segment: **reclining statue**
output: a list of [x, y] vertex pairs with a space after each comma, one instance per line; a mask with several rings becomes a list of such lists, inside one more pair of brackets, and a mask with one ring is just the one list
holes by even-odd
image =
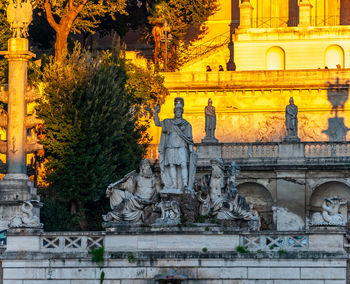
[[124, 221], [134, 223], [143, 221], [145, 207], [154, 203], [157, 194], [160, 190], [160, 181], [153, 175], [149, 159], [143, 159], [140, 164], [140, 173], [133, 171], [125, 176], [121, 180], [109, 185], [106, 191], [106, 195], [110, 198], [110, 204], [112, 211], [103, 216], [104, 221], [117, 222], [122, 222]]

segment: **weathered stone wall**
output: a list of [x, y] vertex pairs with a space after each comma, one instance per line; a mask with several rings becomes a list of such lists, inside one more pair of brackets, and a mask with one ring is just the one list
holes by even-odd
[[[138, 228], [132, 233], [115, 233], [106, 235], [99, 233], [70, 233], [56, 233], [36, 235], [8, 235], [9, 246], [1, 256], [4, 284], [54, 283], [62, 284], [98, 283], [102, 270], [105, 272], [105, 284], [125, 284], [158, 283], [154, 280], [169, 275], [180, 275], [185, 279], [183, 283], [254, 284], [286, 284], [346, 284], [347, 255], [343, 247], [343, 234], [339, 232], [313, 233], [297, 232], [279, 235], [272, 233], [266, 235], [257, 233], [228, 233], [217, 231], [186, 227], [182, 229], [168, 229], [168, 233], [157, 232], [154, 228]], [[93, 262], [87, 252], [90, 237], [99, 235], [104, 238], [105, 255], [103, 264], [101, 269]], [[26, 236], [31, 240], [26, 249], [12, 245], [19, 241], [25, 242]], [[241, 252], [237, 248], [237, 244], [246, 245], [250, 251]], [[59, 239], [56, 247], [48, 246], [48, 240]], [[195, 235], [192, 231], [198, 231]]]

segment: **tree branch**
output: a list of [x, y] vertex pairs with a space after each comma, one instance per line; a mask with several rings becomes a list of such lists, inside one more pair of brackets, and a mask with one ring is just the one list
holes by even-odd
[[48, 1], [49, 0], [46, 0], [44, 6], [44, 7], [46, 14], [48, 22], [53, 29], [54, 29], [57, 33], [59, 29], [59, 25], [56, 22], [52, 14], [51, 5]]
[[87, 2], [89, 0], [83, 0], [82, 4], [79, 5], [75, 10], [78, 15], [83, 8]]

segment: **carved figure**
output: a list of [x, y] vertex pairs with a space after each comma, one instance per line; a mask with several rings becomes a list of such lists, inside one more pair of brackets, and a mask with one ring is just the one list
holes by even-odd
[[153, 27], [152, 31], [152, 35], [154, 39], [155, 44], [154, 53], [154, 60], [156, 66], [158, 63], [158, 54], [160, 49], [161, 41], [161, 37], [164, 31], [163, 25], [157, 24]]
[[28, 35], [28, 27], [32, 20], [32, 7], [31, 3], [27, 0], [23, 2], [20, 0], [15, 0], [17, 1], [10, 0], [9, 4], [7, 7], [7, 19], [10, 25], [13, 35], [11, 36], [15, 38], [19, 38], [24, 37], [25, 39]]
[[149, 160], [147, 159], [140, 162], [140, 172], [138, 175], [135, 170], [125, 176], [120, 180], [108, 186], [106, 194], [110, 199], [110, 204], [112, 211], [103, 216], [104, 221], [121, 221], [136, 222], [143, 221], [143, 209], [148, 205], [152, 204], [156, 194], [160, 188], [160, 183], [153, 174]]
[[325, 198], [322, 204], [322, 209], [323, 209], [322, 213], [318, 212], [314, 213], [311, 220], [311, 225], [333, 225], [344, 226], [346, 225], [346, 221], [339, 211], [341, 205], [346, 205], [348, 201], [343, 201], [337, 196], [333, 196], [335, 197]]
[[286, 118], [286, 125], [287, 135], [285, 139], [285, 141], [301, 141], [298, 137], [298, 119], [297, 121], [298, 107], [294, 104], [294, 100], [292, 96], [289, 100], [290, 104], [286, 106], [285, 116]]
[[155, 209], [158, 208], [161, 210], [161, 218], [157, 219], [155, 223], [152, 225], [176, 225], [180, 224], [180, 209], [179, 204], [175, 201], [162, 201], [155, 206]]
[[[201, 202], [200, 212], [203, 216], [209, 214], [220, 220], [229, 220], [242, 219], [250, 222], [249, 227], [253, 230], [258, 230], [260, 227], [260, 219], [256, 209], [254, 214], [244, 196], [238, 194], [237, 188], [235, 186], [236, 179], [240, 172], [240, 167], [234, 162], [231, 163], [228, 170], [228, 176], [226, 182], [225, 181], [223, 162], [221, 159], [215, 159], [211, 161], [212, 167], [212, 172], [210, 176], [203, 176], [201, 187], [205, 189], [198, 196], [199, 201]], [[209, 194], [205, 194], [206, 185], [209, 185]], [[203, 195], [206, 196], [204, 199]]]
[[205, 108], [205, 129], [206, 135], [203, 141], [201, 142], [218, 142], [218, 141], [215, 137], [216, 121], [216, 117], [215, 108], [212, 104], [212, 101], [209, 97], [208, 101], [208, 105]]
[[160, 111], [160, 106], [158, 105], [155, 110], [154, 122], [156, 126], [160, 126], [162, 129], [161, 137], [159, 147], [159, 152], [160, 156], [159, 161], [162, 180], [165, 186], [165, 190], [172, 189], [181, 194], [183, 190], [192, 192], [197, 160], [197, 155], [193, 148], [192, 131], [192, 125], [182, 117], [184, 104], [183, 98], [175, 98], [174, 115], [175, 115], [173, 119], [167, 119], [160, 121], [158, 115]]
[[22, 227], [29, 228], [42, 228], [43, 226], [38, 217], [33, 215], [33, 206], [31, 202], [29, 201], [24, 201], [21, 208], [22, 214], [22, 216], [16, 216], [11, 219], [9, 225], [10, 228], [18, 228]]

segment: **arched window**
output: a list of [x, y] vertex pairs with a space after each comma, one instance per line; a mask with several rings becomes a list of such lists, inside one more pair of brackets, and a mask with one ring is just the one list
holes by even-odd
[[337, 68], [337, 64], [338, 66], [339, 64], [340, 68], [344, 68], [344, 53], [343, 48], [337, 45], [332, 45], [328, 47], [325, 52], [325, 66], [327, 66], [329, 68]]
[[283, 49], [281, 47], [275, 46], [276, 47], [272, 47], [267, 51], [266, 56], [266, 69], [269, 70], [284, 70], [285, 68], [285, 53]]

